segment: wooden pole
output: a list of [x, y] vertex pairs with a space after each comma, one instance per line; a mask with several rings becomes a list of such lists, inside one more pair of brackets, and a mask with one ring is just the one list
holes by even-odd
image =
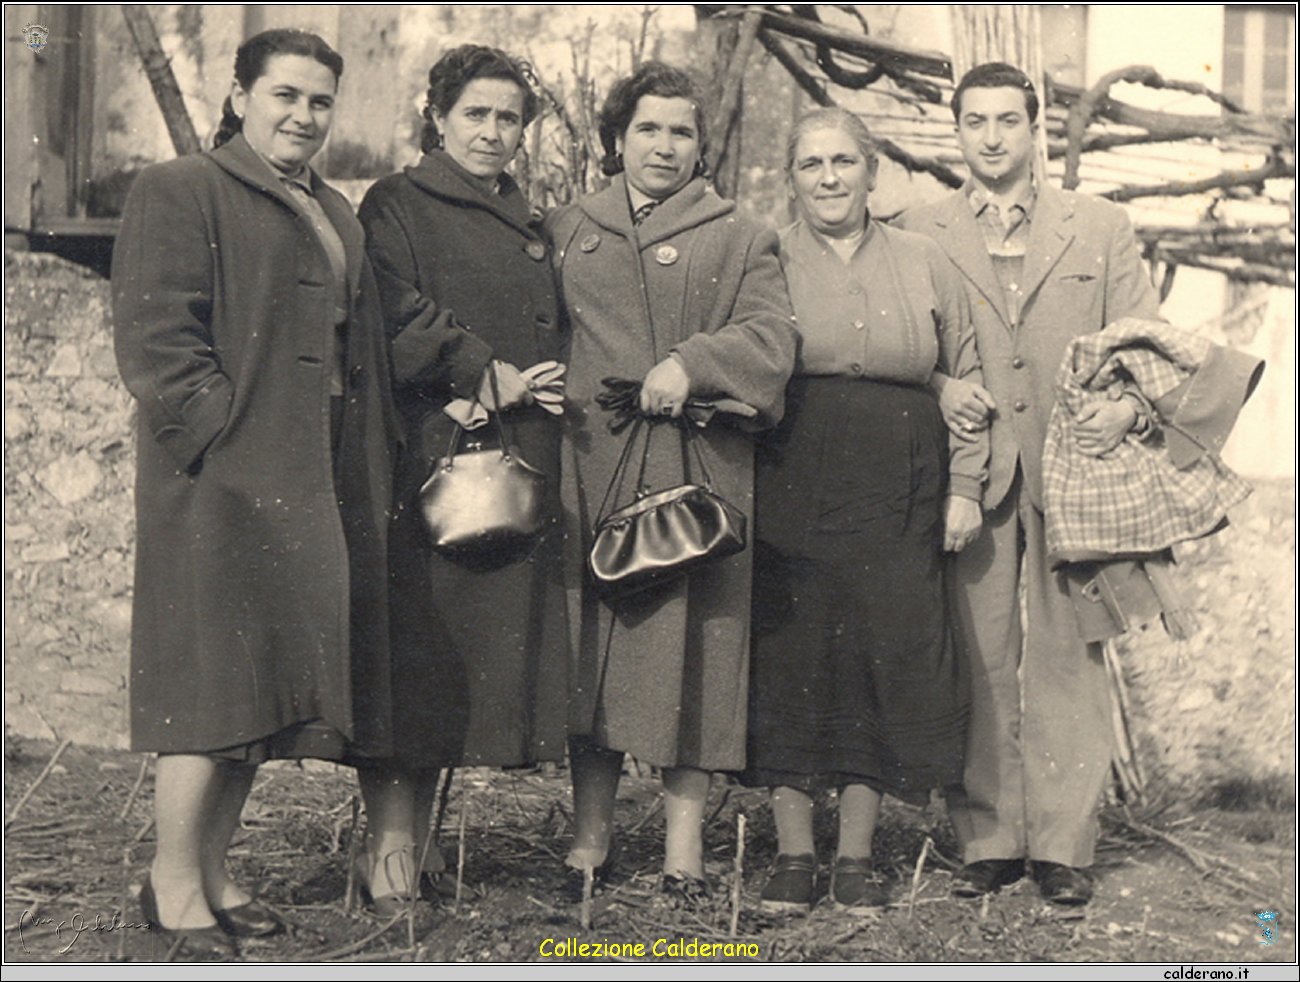
[[161, 111], [176, 153], [180, 156], [201, 152], [201, 144], [184, 103], [184, 99], [170, 66], [170, 60], [162, 48], [150, 13], [146, 5], [120, 5], [123, 15]]
[[734, 193], [736, 189], [720, 181], [719, 168], [724, 159], [738, 164], [739, 152], [738, 140], [732, 141], [733, 134], [738, 133], [738, 111], [745, 72], [763, 16], [762, 7], [750, 5], [746, 10], [741, 20], [736, 40], [725, 73], [710, 132], [713, 145], [708, 160], [710, 170], [719, 181], [719, 190], [723, 193]]

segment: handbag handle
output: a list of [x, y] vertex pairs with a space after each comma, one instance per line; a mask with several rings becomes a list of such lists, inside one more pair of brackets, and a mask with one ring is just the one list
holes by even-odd
[[[501, 402], [496, 370], [496, 359], [491, 359], [488, 366], [489, 382], [497, 409], [489, 414], [495, 425], [503, 458], [508, 460], [511, 456], [510, 447], [514, 445], [514, 431], [512, 425], [509, 436], [511, 441], [507, 443], [507, 433], [502, 419]], [[462, 437], [467, 431], [461, 424], [457, 423], [450, 440], [443, 470], [450, 470]]]
[[[636, 484], [638, 496], [645, 479], [651, 435], [655, 427], [669, 421], [651, 418], [648, 423], [645, 416], [638, 414], [634, 418], [625, 443], [598, 511], [594, 523], [597, 527], [608, 515], [607, 507], [611, 498], [622, 485], [635, 442], [644, 423], [647, 430]], [[713, 481], [693, 430], [695, 425], [690, 422], [678, 420], [672, 423], [681, 431], [683, 478], [686, 483], [692, 483], [689, 449], [693, 449], [703, 480], [703, 485], [708, 491], [713, 491]]]

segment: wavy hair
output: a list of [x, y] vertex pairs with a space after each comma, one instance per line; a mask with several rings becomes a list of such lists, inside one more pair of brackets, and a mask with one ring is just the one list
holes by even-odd
[[538, 115], [539, 99], [534, 89], [535, 75], [529, 62], [511, 56], [499, 49], [481, 45], [465, 44], [446, 52], [429, 71], [425, 105], [422, 114], [424, 124], [421, 136], [421, 151], [427, 153], [442, 146], [442, 139], [434, 120], [434, 112], [445, 117], [450, 113], [468, 84], [477, 78], [496, 78], [516, 83], [523, 96], [523, 126], [527, 127]]
[[623, 159], [616, 149], [616, 140], [624, 136], [636, 112], [637, 105], [643, 96], [687, 99], [693, 103], [697, 131], [699, 138], [699, 155], [694, 176], [709, 176], [706, 161], [708, 146], [704, 102], [700, 88], [686, 72], [661, 62], [651, 61], [645, 63], [632, 75], [619, 80], [611, 89], [599, 114], [599, 136], [604, 153], [601, 163], [602, 172], [610, 177], [624, 170]]

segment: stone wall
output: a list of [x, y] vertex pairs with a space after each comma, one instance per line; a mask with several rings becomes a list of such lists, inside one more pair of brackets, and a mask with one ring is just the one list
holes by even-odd
[[133, 479], [133, 407], [118, 377], [112, 349], [108, 283], [91, 273], [47, 255], [5, 254], [5, 454], [4, 496], [6, 724], [22, 735], [72, 738], [95, 745], [125, 744], [125, 675], [129, 639], [134, 525], [131, 487]]

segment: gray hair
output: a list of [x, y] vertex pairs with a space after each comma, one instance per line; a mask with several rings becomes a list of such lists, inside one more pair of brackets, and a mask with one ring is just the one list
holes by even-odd
[[878, 157], [876, 144], [866, 125], [859, 116], [841, 107], [824, 107], [808, 111], [797, 120], [791, 130], [787, 144], [786, 161], [787, 174], [793, 171], [798, 142], [805, 134], [822, 129], [838, 129], [850, 136], [868, 164]]

